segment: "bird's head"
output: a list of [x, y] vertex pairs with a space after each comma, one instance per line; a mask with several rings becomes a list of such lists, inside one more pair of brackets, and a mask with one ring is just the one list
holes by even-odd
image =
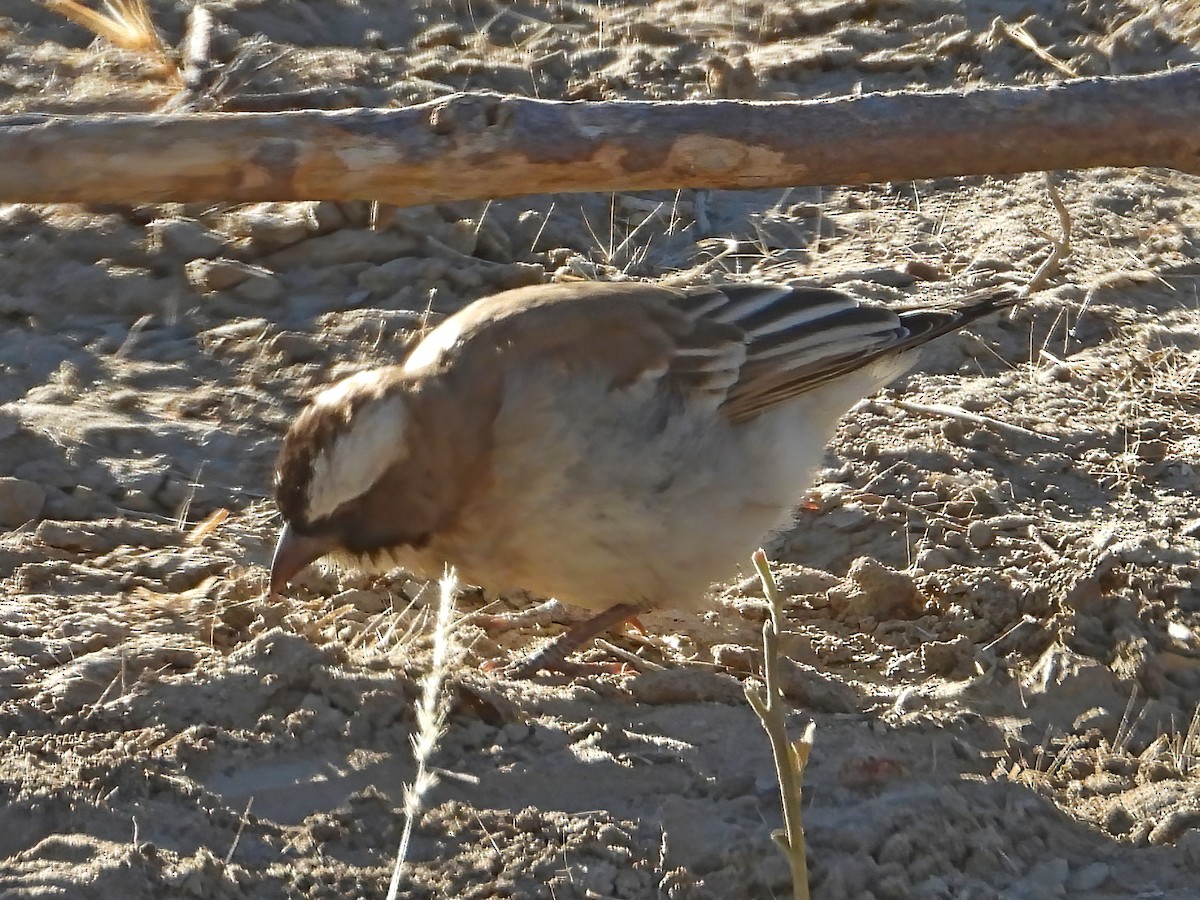
[[275, 474], [276, 500], [284, 522], [272, 562], [270, 590], [279, 591], [306, 566], [322, 557], [333, 556], [366, 561], [388, 548], [410, 546], [423, 538], [413, 531], [403, 506], [420, 471], [413, 471], [413, 378], [396, 366], [365, 371], [342, 379], [318, 393], [289, 429], [279, 453]]

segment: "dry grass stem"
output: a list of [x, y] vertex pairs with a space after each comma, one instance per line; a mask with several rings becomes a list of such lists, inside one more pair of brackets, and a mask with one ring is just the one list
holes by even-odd
[[814, 724], [810, 722], [801, 738], [793, 743], [788, 738], [786, 728], [787, 709], [782, 690], [779, 666], [779, 636], [782, 630], [783, 599], [772, 574], [764, 550], [758, 549], [752, 558], [770, 607], [770, 614], [763, 627], [764, 655], [764, 684], [746, 683], [745, 692], [748, 701], [767, 733], [770, 742], [780, 789], [785, 828], [772, 834], [787, 857], [791, 870], [794, 900], [809, 900], [808, 874], [802, 815], [801, 790], [804, 772], [813, 744]]
[[200, 543], [207, 537], [215, 532], [218, 528], [230, 516], [230, 510], [226, 508], [221, 508], [216, 510], [190, 530], [184, 539], [186, 543], [195, 545]]
[[[206, 70], [197, 69], [195, 83], [188, 79], [183, 89], [159, 110], [163, 112], [198, 112], [212, 110], [227, 110], [240, 107], [240, 111], [274, 111], [294, 105], [298, 95], [237, 95], [257, 73], [273, 65], [285, 56], [286, 52], [272, 47], [265, 37], [260, 35], [241, 41], [234, 60], [218, 68], [211, 67]], [[206, 48], [197, 46], [196, 53]]]
[[430, 667], [422, 680], [422, 693], [416, 708], [416, 732], [412, 739], [416, 772], [412, 782], [405, 790], [405, 821], [387, 895], [388, 900], [397, 900], [414, 824], [422, 809], [425, 796], [439, 781], [429, 763], [443, 734], [448, 706], [444, 689], [445, 679], [453, 661], [454, 651], [453, 641], [454, 601], [458, 588], [457, 574], [449, 569], [439, 583], [439, 602], [433, 636], [433, 654]]
[[1146, 713], [1146, 705], [1142, 704], [1139, 709], [1137, 704], [1139, 691], [1135, 682], [1111, 745], [1113, 753], [1125, 753], [1128, 749], [1128, 744], [1134, 732], [1140, 724]]
[[1192, 776], [1196, 767], [1197, 759], [1200, 754], [1200, 706], [1197, 707], [1190, 720], [1188, 728], [1182, 733], [1177, 732], [1172, 736], [1170, 744], [1171, 754], [1177, 769], [1182, 776], [1186, 778]]
[[639, 670], [647, 669], [657, 671], [665, 670], [667, 667], [640, 656], [603, 639], [595, 639], [594, 644], [608, 653], [629, 664]]
[[102, 9], [94, 9], [74, 0], [44, 0], [46, 7], [73, 22], [86, 28], [116, 47], [145, 55], [159, 62], [165, 75], [178, 79], [179, 72], [153, 22], [146, 0], [105, 0]]
[[248, 800], [245, 809], [240, 817], [233, 841], [228, 852], [224, 858], [224, 865], [228, 867], [236, 851], [239, 844], [253, 806], [254, 797], [252, 795]]
[[1020, 437], [1037, 439], [1052, 444], [1062, 443], [1058, 437], [1011, 424], [991, 417], [946, 404], [920, 404], [898, 399], [890, 399], [890, 403], [897, 408], [912, 413], [950, 418]]
[[1009, 24], [1000, 19], [996, 19], [995, 26], [1011, 39], [1060, 72], [1070, 78], [1079, 78], [1078, 72], [1068, 64], [1056, 57], [1038, 43], [1022, 24]]
[[1063, 259], [1071, 254], [1071, 234], [1072, 222], [1071, 217], [1051, 172], [1045, 172], [1044, 176], [1051, 201], [1058, 215], [1061, 232], [1060, 239], [1053, 244], [1050, 255], [1043, 262], [1023, 289], [1024, 296], [1028, 297], [1043, 287], [1050, 275], [1058, 269]]

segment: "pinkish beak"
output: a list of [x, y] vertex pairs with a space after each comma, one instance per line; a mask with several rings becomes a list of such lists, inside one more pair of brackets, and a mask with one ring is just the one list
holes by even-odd
[[288, 523], [280, 533], [272, 561], [270, 579], [270, 592], [279, 593], [284, 589], [293, 577], [310, 564], [333, 550], [334, 546], [330, 539], [319, 536], [309, 536], [297, 534]]

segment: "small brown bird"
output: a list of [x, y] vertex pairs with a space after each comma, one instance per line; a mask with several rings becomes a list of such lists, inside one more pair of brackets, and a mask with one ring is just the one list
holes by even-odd
[[918, 346], [1016, 301], [1013, 292], [985, 291], [950, 309], [902, 312], [860, 305], [854, 297], [832, 290], [757, 284], [680, 288], [652, 284], [588, 282], [527, 287], [480, 299], [438, 325], [397, 365], [359, 372], [321, 391], [286, 434], [276, 467], [277, 501], [285, 522], [271, 568], [271, 587], [278, 592], [301, 568], [324, 557], [376, 572], [398, 567], [432, 578], [453, 564], [465, 581], [496, 590], [523, 588], [597, 613], [508, 671], [521, 678], [544, 668], [574, 671], [565, 656], [595, 635], [648, 609], [699, 607], [711, 585], [731, 575], [770, 532], [786, 526], [840, 417], [856, 402], [900, 375], [915, 362]]

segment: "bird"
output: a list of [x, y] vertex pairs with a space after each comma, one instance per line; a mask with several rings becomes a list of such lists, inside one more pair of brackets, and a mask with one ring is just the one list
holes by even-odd
[[840, 419], [852, 406], [911, 369], [925, 343], [1017, 302], [1017, 291], [987, 288], [937, 308], [895, 310], [865, 303], [846, 291], [795, 284], [736, 283], [686, 287], [666, 283], [579, 281], [521, 287], [478, 299], [444, 320], [390, 364], [349, 375], [316, 393], [285, 434], [275, 466], [275, 500], [284, 521], [270, 568], [270, 590], [280, 593], [307, 565], [322, 559], [372, 573], [397, 569], [433, 579], [451, 565], [465, 582], [496, 591], [519, 589], [587, 611], [588, 616], [533, 653], [500, 668], [512, 678], [581, 670], [567, 657], [600, 633], [652, 609], [703, 609], [713, 585], [731, 577], [765, 538], [789, 525]]

